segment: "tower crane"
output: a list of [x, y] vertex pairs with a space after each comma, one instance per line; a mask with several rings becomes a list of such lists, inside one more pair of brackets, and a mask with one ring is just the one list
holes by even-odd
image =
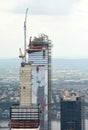
[[26, 63], [26, 29], [27, 17], [28, 9], [27, 7], [25, 15], [24, 28], [24, 49], [25, 61]]
[[19, 58], [22, 58], [22, 62], [25, 62], [26, 64], [26, 29], [27, 17], [28, 9], [27, 7], [25, 15], [24, 28], [24, 55], [22, 52], [20, 47], [19, 52], [20, 53]]
[[19, 58], [22, 58], [22, 62], [25, 62], [25, 56], [22, 52], [21, 48], [19, 48]]

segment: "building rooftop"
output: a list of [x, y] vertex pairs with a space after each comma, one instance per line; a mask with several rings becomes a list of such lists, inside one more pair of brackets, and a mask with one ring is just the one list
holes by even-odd
[[40, 34], [39, 37], [34, 37], [34, 39], [32, 41], [30, 37], [30, 40], [29, 45], [27, 49], [25, 50], [30, 51], [33, 49], [34, 51], [34, 49], [37, 50], [45, 49], [49, 46], [50, 40], [49, 40], [47, 35], [43, 34]]
[[72, 101], [81, 100], [81, 97], [75, 93], [73, 92], [74, 93], [69, 93], [69, 91], [67, 90], [65, 90], [64, 94], [62, 99], [68, 101]]

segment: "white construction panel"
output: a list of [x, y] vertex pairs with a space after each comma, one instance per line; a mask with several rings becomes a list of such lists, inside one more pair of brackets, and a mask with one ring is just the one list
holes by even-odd
[[30, 106], [32, 102], [32, 90], [31, 79], [32, 79], [31, 76], [32, 78], [31, 73], [32, 75], [31, 70], [31, 65], [24, 65], [24, 67], [21, 67], [20, 70], [20, 105], [23, 106]]

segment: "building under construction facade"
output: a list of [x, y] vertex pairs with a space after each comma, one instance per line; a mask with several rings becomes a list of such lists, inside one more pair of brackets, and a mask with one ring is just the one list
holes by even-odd
[[76, 94], [74, 93], [69, 94], [68, 91], [66, 91], [64, 96], [62, 97], [60, 102], [61, 106], [61, 130], [85, 130], [84, 115], [84, 97], [76, 96]]
[[20, 103], [17, 107], [17, 105], [11, 106], [10, 111], [10, 117], [11, 121], [10, 122], [10, 126], [11, 130], [16, 130], [20, 129], [23, 130], [25, 129], [32, 130], [30, 129], [39, 130], [39, 106], [36, 104], [32, 104], [32, 81], [31, 83], [32, 79], [32, 76], [31, 63], [27, 63], [23, 62], [21, 63], [20, 72]]
[[[31, 38], [30, 41], [28, 48], [26, 49], [28, 56], [28, 63], [25, 62], [25, 55], [20, 54], [22, 55], [18, 56], [23, 59], [22, 60], [19, 76], [20, 75], [19, 81], [20, 79], [20, 103], [17, 107], [17, 105], [12, 106], [10, 110], [10, 118], [11, 116], [10, 126], [11, 130], [24, 129], [35, 129], [39, 130], [40, 127], [40, 130], [50, 130], [51, 128], [50, 108], [51, 98], [51, 42], [46, 35], [42, 34], [37, 38], [38, 37], [34, 37], [33, 41]], [[42, 99], [40, 99], [41, 97], [42, 94]], [[40, 93], [41, 90], [41, 95]], [[41, 110], [41, 114], [40, 112]]]
[[[20, 56], [18, 57], [22, 58], [22, 60], [20, 72], [20, 102], [19, 106], [15, 106], [17, 105], [11, 107], [11, 117], [10, 128], [12, 129], [16, 128], [15, 129], [21, 128], [22, 129], [26, 128], [31, 129], [36, 128], [34, 129], [39, 129], [39, 127], [43, 130], [51, 130], [51, 123], [50, 112], [51, 94], [51, 41], [49, 40], [47, 35], [43, 34], [39, 35], [39, 37], [34, 37], [34, 39], [30, 39], [29, 45], [27, 49], [26, 48], [26, 25], [28, 9], [27, 7], [26, 11], [24, 25], [24, 53], [23, 55], [20, 48]], [[39, 98], [40, 98], [39, 92], [38, 94], [39, 89], [44, 90], [42, 96], [43, 94], [42, 100], [38, 99]], [[39, 115], [42, 115], [41, 119], [42, 123], [41, 122], [42, 126], [40, 127], [39, 117], [40, 119]], [[26, 61], [26, 54], [28, 54], [28, 61]], [[39, 107], [40, 107], [42, 114], [39, 113]], [[44, 89], [41, 89], [42, 88]]]
[[[27, 49], [28, 57], [28, 61], [32, 63], [32, 103], [37, 103], [38, 100], [38, 104], [40, 104], [42, 111], [42, 118], [41, 116], [42, 124], [41, 122], [42, 126], [41, 125], [42, 130], [50, 130], [51, 128], [51, 124], [50, 111], [51, 89], [51, 42], [45, 34], [40, 34], [39, 37], [34, 37], [34, 39], [30, 39], [30, 41], [29, 45]], [[42, 91], [43, 90], [41, 94], [39, 95], [38, 90], [39, 92], [39, 87]], [[44, 96], [42, 99], [42, 102], [41, 102], [40, 95], [45, 95]]]

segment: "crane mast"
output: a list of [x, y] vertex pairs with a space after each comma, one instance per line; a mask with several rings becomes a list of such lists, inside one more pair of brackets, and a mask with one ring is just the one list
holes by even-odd
[[27, 17], [28, 9], [27, 7], [25, 15], [24, 28], [24, 53], [25, 57], [24, 61], [26, 62], [26, 29]]

